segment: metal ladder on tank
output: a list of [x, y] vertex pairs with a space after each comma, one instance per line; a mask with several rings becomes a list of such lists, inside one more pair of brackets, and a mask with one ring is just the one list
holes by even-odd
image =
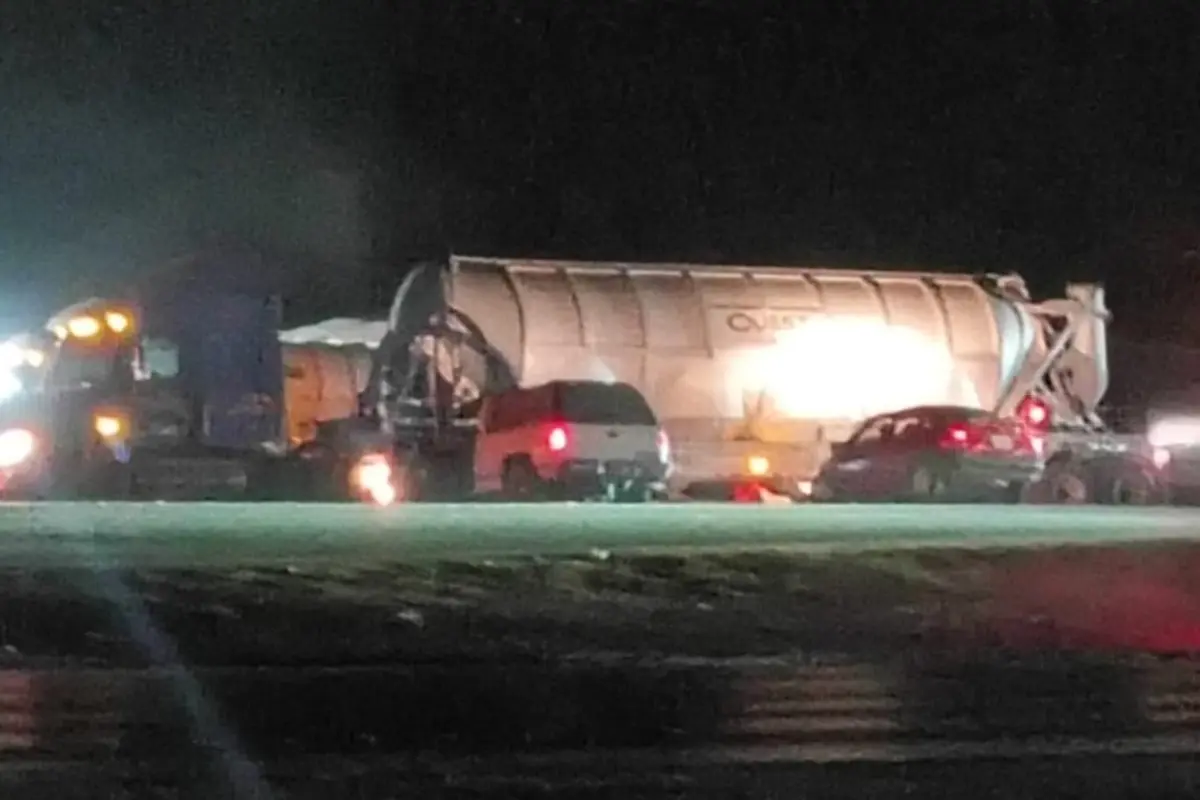
[[[1108, 368], [1084, 356], [1074, 345], [1083, 327], [1102, 321], [1105, 325], [1112, 318], [1103, 304], [1102, 288], [1092, 284], [1068, 285], [1067, 297], [1042, 301], [1032, 301], [1022, 279], [1003, 276], [987, 276], [980, 282], [990, 293], [1027, 311], [1038, 325], [1037, 336], [1044, 347], [1032, 349], [1018, 377], [1002, 395], [993, 410], [999, 416], [1015, 415], [1026, 398], [1035, 398], [1047, 404], [1053, 423], [1051, 437], [1057, 447], [1066, 444], [1094, 449], [1121, 452], [1146, 446], [1142, 437], [1114, 434], [1099, 413], [1075, 390], [1076, 370], [1081, 367], [1101, 372]], [[1107, 382], [1107, 375], [1097, 375], [1095, 379]]]

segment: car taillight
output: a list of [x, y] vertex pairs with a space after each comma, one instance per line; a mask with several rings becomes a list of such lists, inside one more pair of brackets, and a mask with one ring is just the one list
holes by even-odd
[[665, 430], [659, 429], [656, 436], [656, 447], [659, 458], [662, 463], [668, 463], [670, 459], [670, 443], [669, 438]]
[[547, 446], [551, 452], [560, 452], [566, 449], [569, 443], [569, 437], [567, 429], [563, 426], [559, 425], [551, 428], [547, 436]]
[[939, 440], [939, 447], [946, 449], [964, 450], [973, 448], [982, 442], [980, 431], [973, 426], [960, 423], [956, 423], [948, 426], [943, 432]]

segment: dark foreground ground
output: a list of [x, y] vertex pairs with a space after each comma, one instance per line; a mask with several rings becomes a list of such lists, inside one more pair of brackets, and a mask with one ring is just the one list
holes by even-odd
[[1200, 547], [1177, 545], [1120, 549], [907, 553], [818, 557], [775, 554], [626, 559], [603, 553], [564, 559], [465, 564], [345, 565], [330, 570], [0, 573], [0, 797], [249, 797], [1194, 797], [1200, 785], [1200, 671], [1189, 657], [1200, 646]]

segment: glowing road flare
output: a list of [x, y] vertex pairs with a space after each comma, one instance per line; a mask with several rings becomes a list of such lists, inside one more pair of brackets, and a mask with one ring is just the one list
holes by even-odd
[[6, 400], [22, 392], [24, 387], [20, 379], [11, 371], [0, 368], [0, 401]]
[[397, 494], [392, 478], [392, 466], [385, 456], [377, 454], [367, 454], [362, 457], [355, 466], [352, 475], [352, 484], [376, 504], [382, 506], [392, 505], [397, 499]]
[[1148, 432], [1148, 439], [1151, 446], [1157, 448], [1165, 448], [1175, 446], [1191, 446], [1200, 444], [1200, 419], [1181, 417], [1162, 419], [1152, 424]]
[[14, 342], [5, 342], [0, 348], [0, 367], [12, 369], [21, 366], [25, 358], [24, 352], [20, 346]]

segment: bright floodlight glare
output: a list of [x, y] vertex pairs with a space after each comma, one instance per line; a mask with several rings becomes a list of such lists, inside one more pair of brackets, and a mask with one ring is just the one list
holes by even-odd
[[8, 341], [0, 345], [0, 368], [5, 368], [12, 369], [20, 366], [25, 359], [24, 349], [14, 341]]
[[0, 368], [0, 401], [6, 400], [20, 393], [23, 388], [22, 382], [10, 369]]
[[1160, 420], [1151, 425], [1147, 438], [1152, 447], [1161, 448], [1176, 446], [1187, 446], [1200, 444], [1200, 419], [1181, 417]]
[[975, 387], [958, 372], [953, 358], [946, 348], [915, 330], [864, 317], [829, 316], [812, 318], [800, 326], [778, 333], [775, 347], [764, 349], [748, 366], [747, 380], [756, 384], [771, 396], [779, 412], [794, 418], [821, 419], [860, 419], [868, 415], [906, 407], [941, 402], [979, 404]]
[[11, 468], [20, 464], [30, 457], [36, 446], [36, 439], [30, 431], [22, 429], [9, 429], [0, 434], [0, 468]]

